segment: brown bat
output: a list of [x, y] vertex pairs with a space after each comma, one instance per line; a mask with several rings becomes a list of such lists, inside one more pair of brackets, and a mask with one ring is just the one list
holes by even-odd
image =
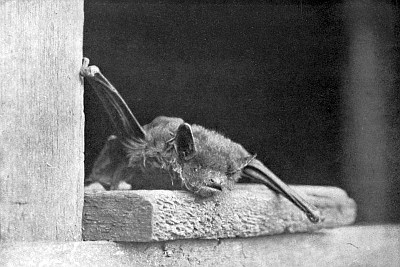
[[245, 150], [240, 144], [236, 143], [216, 132], [195, 124], [190, 125], [179, 118], [158, 117], [149, 124], [142, 127], [138, 122], [118, 92], [113, 86], [102, 74], [96, 66], [89, 66], [89, 60], [84, 58], [81, 74], [86, 78], [95, 91], [110, 117], [116, 131], [117, 137], [111, 136], [94, 165], [93, 170], [88, 182], [99, 182], [107, 189], [118, 189], [120, 182], [130, 183], [132, 189], [164, 189], [177, 190], [184, 188], [202, 197], [210, 197], [226, 188], [230, 189], [240, 178], [247, 178], [255, 182], [262, 183], [275, 192], [282, 195], [303, 211], [311, 222], [316, 223], [320, 220], [319, 211], [312, 205], [307, 202], [297, 193], [282, 181], [256, 158]]

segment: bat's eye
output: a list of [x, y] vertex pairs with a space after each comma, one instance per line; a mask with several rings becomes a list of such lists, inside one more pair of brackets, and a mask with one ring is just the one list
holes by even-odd
[[196, 167], [194, 168], [193, 169], [194, 172], [198, 172], [199, 169]]

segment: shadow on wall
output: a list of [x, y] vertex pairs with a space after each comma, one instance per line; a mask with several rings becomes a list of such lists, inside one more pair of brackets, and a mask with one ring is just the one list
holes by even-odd
[[[346, 189], [360, 204], [359, 221], [392, 221], [400, 219], [394, 209], [399, 203], [397, 175], [397, 118], [398, 106], [394, 89], [399, 80], [393, 69], [398, 67], [394, 30], [394, 10], [388, 5], [358, 7], [352, 4], [340, 5], [215, 4], [183, 4], [119, 2], [95, 0], [85, 4], [84, 55], [90, 58], [92, 64], [98, 65], [120, 92], [140, 122], [145, 125], [158, 115], [181, 117], [190, 123], [196, 123], [215, 130], [240, 143], [259, 158], [287, 183], [333, 185]], [[106, 138], [114, 132], [106, 114], [90, 87], [86, 85], [85, 98], [86, 128], [85, 157], [87, 175]], [[365, 197], [377, 193], [386, 197], [373, 198], [375, 206]], [[364, 26], [371, 30], [368, 38], [360, 38]], [[374, 77], [380, 77], [378, 83]]]

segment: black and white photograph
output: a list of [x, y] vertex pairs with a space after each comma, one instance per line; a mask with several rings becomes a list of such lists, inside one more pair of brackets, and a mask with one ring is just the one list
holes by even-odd
[[0, 8], [0, 266], [356, 266], [400, 266], [400, 0], [291, 1], [199, 0], [193, 1], [135, 0], [2, 0]]

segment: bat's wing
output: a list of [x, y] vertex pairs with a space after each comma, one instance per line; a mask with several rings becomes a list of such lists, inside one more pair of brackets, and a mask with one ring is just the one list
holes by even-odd
[[268, 186], [269, 188], [285, 197], [305, 213], [311, 222], [316, 223], [321, 220], [319, 213], [316, 207], [306, 201], [295, 191], [278, 178], [275, 174], [271, 171], [262, 163], [258, 160], [254, 159], [242, 169], [242, 176], [249, 178], [252, 180], [256, 180]]
[[101, 101], [110, 117], [119, 138], [136, 141], [144, 140], [146, 136], [146, 133], [142, 127], [138, 122], [125, 102], [113, 85], [108, 81], [96, 66], [88, 66], [90, 60], [84, 57], [83, 65], [81, 71], [81, 75], [85, 77], [88, 81]]
[[93, 166], [91, 174], [85, 180], [86, 185], [96, 182], [100, 183], [105, 189], [109, 190], [113, 183], [113, 178], [118, 171], [118, 169], [126, 165], [126, 158], [124, 154], [123, 148], [121, 143], [116, 136], [110, 136], [107, 141], [96, 160]]

